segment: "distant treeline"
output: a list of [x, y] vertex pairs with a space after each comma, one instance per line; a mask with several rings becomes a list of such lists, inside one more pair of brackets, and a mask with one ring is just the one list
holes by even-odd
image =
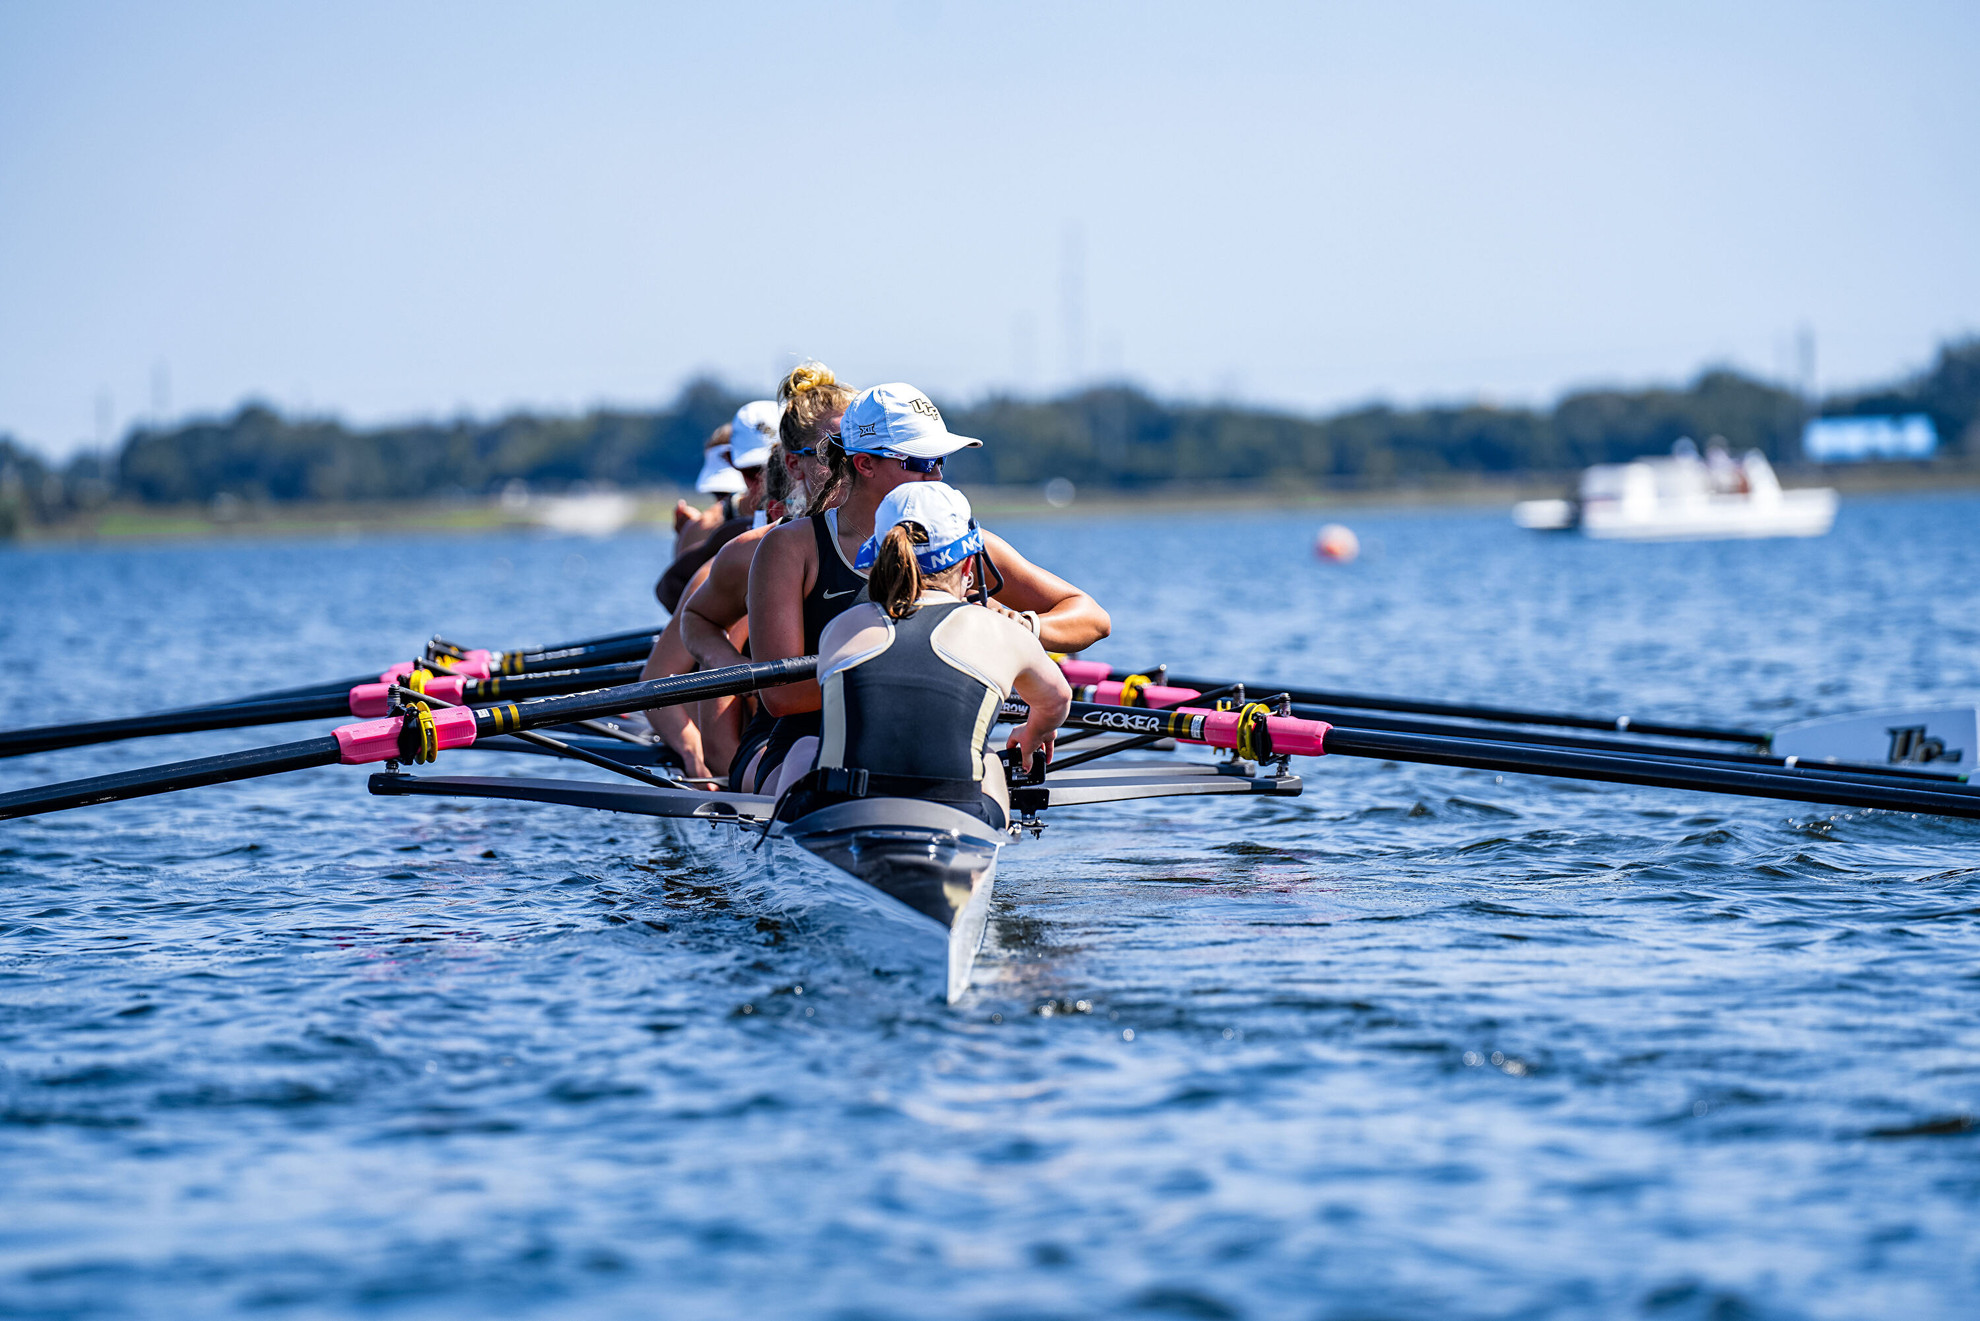
[[[1258, 484], [1311, 489], [1373, 489], [1473, 475], [1565, 470], [1667, 450], [1678, 437], [1723, 437], [1737, 451], [1756, 447], [1775, 460], [1794, 460], [1807, 407], [1796, 394], [1729, 370], [1710, 370], [1684, 389], [1592, 390], [1568, 394], [1549, 410], [1469, 406], [1398, 409], [1376, 404], [1317, 419], [1228, 405], [1165, 403], [1129, 386], [1097, 387], [1046, 402], [998, 398], [946, 412], [951, 429], [983, 438], [986, 447], [957, 455], [949, 474], [960, 483], [1033, 484], [1061, 476], [1088, 488], [1143, 489], [1174, 483]], [[580, 482], [626, 486], [688, 483], [698, 469], [703, 441], [747, 397], [714, 381], [697, 381], [663, 411], [596, 411], [577, 417], [530, 415], [355, 430], [329, 419], [285, 418], [265, 405], [246, 404], [231, 416], [129, 434], [114, 458], [84, 455], [57, 469], [0, 436], [0, 537], [27, 521], [50, 521], [118, 499], [157, 504], [203, 502], [226, 496], [248, 501], [370, 501], [491, 495], [517, 479], [538, 490], [562, 490]], [[1945, 345], [1932, 369], [1896, 385], [1823, 402], [1824, 414], [1924, 411], [1933, 417], [1946, 453], [1980, 455], [1980, 339]]]

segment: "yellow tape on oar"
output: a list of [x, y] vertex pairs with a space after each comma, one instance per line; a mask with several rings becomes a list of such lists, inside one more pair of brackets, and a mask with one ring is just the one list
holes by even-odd
[[416, 736], [410, 758], [416, 763], [430, 763], [436, 760], [439, 749], [437, 732], [432, 711], [426, 703], [414, 703], [406, 714], [414, 721]]
[[521, 729], [521, 724], [519, 708], [514, 704], [506, 704], [484, 709], [482, 714], [491, 720], [493, 725], [493, 733], [505, 733]]
[[1235, 750], [1239, 758], [1255, 762], [1267, 760], [1272, 756], [1270, 733], [1267, 719], [1272, 713], [1271, 708], [1263, 702], [1252, 702], [1244, 704], [1240, 711]]

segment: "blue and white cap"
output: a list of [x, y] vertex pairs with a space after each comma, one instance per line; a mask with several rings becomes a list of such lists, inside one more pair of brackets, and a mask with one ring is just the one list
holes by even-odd
[[920, 391], [904, 383], [888, 383], [861, 392], [849, 404], [840, 422], [839, 443], [846, 452], [929, 459], [944, 457], [965, 447], [981, 447], [982, 441], [949, 433], [936, 406]]
[[781, 407], [776, 401], [760, 400], [743, 405], [737, 412], [731, 424], [732, 430], [729, 461], [737, 470], [764, 466], [768, 462], [772, 447], [778, 438]]
[[981, 533], [974, 520], [967, 499], [953, 487], [941, 482], [907, 482], [895, 488], [882, 499], [876, 512], [874, 535], [863, 544], [853, 566], [861, 573], [869, 572], [877, 558], [881, 543], [894, 526], [904, 523], [916, 523], [928, 533], [929, 542], [915, 548], [916, 563], [924, 574], [934, 574], [952, 567], [983, 549]]

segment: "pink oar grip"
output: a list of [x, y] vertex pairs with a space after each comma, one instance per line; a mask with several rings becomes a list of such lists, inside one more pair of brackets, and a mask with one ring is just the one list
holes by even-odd
[[491, 665], [495, 658], [495, 654], [484, 649], [473, 649], [465, 652], [461, 659], [444, 668], [449, 675], [478, 679], [488, 679], [491, 673]]
[[1070, 684], [1084, 686], [1104, 683], [1111, 678], [1111, 667], [1102, 662], [1088, 661], [1069, 658], [1060, 662], [1060, 668]]
[[[1324, 738], [1331, 728], [1329, 723], [1292, 717], [1271, 716], [1266, 719], [1274, 755], [1283, 754], [1313, 756], [1325, 755]], [[1237, 747], [1241, 711], [1206, 711], [1202, 741], [1212, 746], [1228, 749]]]
[[[476, 741], [477, 719], [475, 711], [466, 707], [454, 707], [435, 712], [436, 741], [439, 748], [446, 749], [469, 746]], [[1326, 726], [1321, 727], [1323, 734]]]
[[[401, 756], [399, 745], [400, 732], [406, 717], [400, 716], [366, 721], [339, 727], [333, 732], [340, 746], [340, 761], [344, 764], [364, 764], [396, 759]], [[476, 714], [470, 707], [443, 708], [433, 714], [437, 747], [443, 749], [470, 746], [476, 739]]]
[[398, 740], [404, 717], [390, 717], [341, 726], [333, 731], [340, 746], [340, 763], [354, 765], [387, 760], [399, 757]]
[[[1151, 708], [1167, 708], [1197, 699], [1202, 695], [1197, 689], [1148, 684], [1142, 686], [1139, 692], [1140, 704]], [[1125, 685], [1121, 682], [1111, 680], [1091, 686], [1091, 697], [1086, 699], [1101, 704], [1118, 705]]]
[[[352, 715], [361, 718], [373, 718], [385, 716], [389, 710], [390, 682], [356, 685], [350, 692], [349, 708]], [[458, 704], [465, 700], [465, 690], [468, 680], [459, 676], [449, 675], [433, 678], [426, 683], [425, 691], [441, 701]]]

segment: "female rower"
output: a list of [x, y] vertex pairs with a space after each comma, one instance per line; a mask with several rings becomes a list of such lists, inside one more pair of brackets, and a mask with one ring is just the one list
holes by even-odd
[[[785, 503], [791, 520], [827, 508], [829, 476], [819, 453], [820, 444], [837, 428], [841, 414], [855, 393], [822, 364], [808, 361], [792, 371], [778, 389], [783, 405], [778, 444], [796, 491]], [[748, 660], [747, 591], [752, 563], [759, 544], [772, 531], [767, 527], [738, 538], [714, 557], [707, 580], [685, 601], [680, 612], [681, 641], [701, 669], [722, 668]], [[726, 768], [733, 789], [743, 786], [745, 774], [773, 733], [775, 718], [758, 704], [752, 714], [738, 697], [702, 704], [703, 742], [710, 750], [707, 764]]]
[[726, 429], [731, 435], [730, 443], [719, 450], [710, 449], [710, 463], [719, 455], [728, 466], [726, 474], [742, 484], [738, 490], [690, 521], [680, 521], [684, 505], [677, 505], [675, 559], [655, 585], [655, 596], [669, 613], [675, 612], [691, 578], [721, 547], [744, 531], [763, 522], [761, 506], [765, 498], [765, 467], [777, 434], [780, 407], [775, 401], [763, 400], [744, 404]]
[[1030, 707], [1029, 719], [1008, 738], [1027, 771], [1038, 751], [1050, 758], [1054, 735], [1070, 708], [1071, 688], [1030, 627], [1007, 613], [979, 608], [967, 601], [984, 540], [961, 493], [939, 481], [898, 485], [879, 505], [875, 535], [863, 546], [855, 565], [868, 570], [870, 599], [837, 616], [823, 629], [817, 666], [822, 692], [822, 732], [815, 774], [800, 778], [782, 814], [788, 820], [848, 796], [851, 788], [825, 774], [839, 768], [864, 771], [864, 795], [916, 797], [949, 804], [1001, 830], [1009, 818], [1009, 789], [996, 754], [987, 750], [987, 739], [1002, 703], [1015, 691]]
[[[641, 679], [648, 679], [737, 664], [747, 659], [746, 592], [750, 563], [758, 543], [769, 530], [768, 525], [743, 533], [721, 549], [689, 583], [681, 606], [656, 642]], [[778, 387], [782, 406], [778, 440], [766, 470], [765, 492], [772, 502], [769, 512], [797, 518], [816, 508], [829, 474], [818, 454], [819, 439], [836, 428], [841, 413], [854, 392], [821, 363], [807, 362], [794, 369]], [[651, 726], [681, 757], [693, 776], [729, 778], [743, 769], [767, 737], [774, 719], [731, 698], [647, 712]]]
[[[947, 455], [982, 442], [948, 432], [935, 405], [911, 385], [890, 384], [863, 391], [848, 404], [835, 434], [820, 449], [831, 473], [822, 499], [844, 498], [837, 507], [773, 530], [759, 545], [750, 569], [748, 600], [753, 659], [770, 660], [817, 653], [824, 626], [858, 601], [867, 581], [854, 561], [874, 530], [875, 511], [890, 492], [906, 483], [938, 481]], [[1088, 594], [1032, 563], [987, 530], [981, 535], [983, 580], [976, 586], [992, 609], [1022, 623], [1045, 648], [1078, 652], [1109, 635], [1109, 616]], [[779, 719], [755, 768], [741, 786], [779, 794], [809, 768], [810, 751], [791, 755], [802, 739], [816, 739], [820, 729], [820, 688], [814, 681], [763, 690], [762, 705]]]

